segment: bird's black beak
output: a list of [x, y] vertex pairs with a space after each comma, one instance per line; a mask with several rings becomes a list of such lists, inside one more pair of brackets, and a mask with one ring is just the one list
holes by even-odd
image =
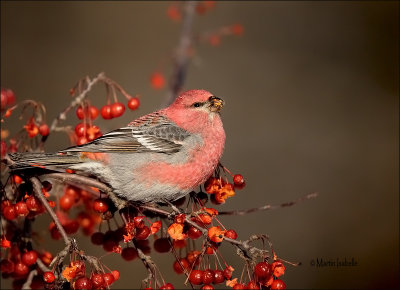
[[211, 96], [208, 101], [209, 105], [208, 108], [209, 106], [210, 111], [215, 112], [219, 112], [221, 110], [225, 103], [222, 99], [215, 96]]

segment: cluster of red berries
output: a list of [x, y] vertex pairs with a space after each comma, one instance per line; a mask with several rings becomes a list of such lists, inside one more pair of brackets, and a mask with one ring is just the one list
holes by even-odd
[[16, 99], [15, 96], [14, 92], [10, 89], [5, 89], [1, 88], [1, 97], [0, 102], [1, 100], [0, 107], [1, 111], [4, 111], [6, 108], [11, 106], [14, 105]]
[[26, 278], [31, 271], [35, 269], [38, 273], [31, 282], [30, 287], [32, 289], [43, 289], [44, 286], [41, 272], [43, 273], [37, 265], [39, 258], [44, 265], [48, 266], [53, 258], [53, 256], [48, 252], [39, 253], [22, 243], [18, 244], [9, 242], [4, 236], [1, 240], [1, 248], [6, 250], [5, 255], [8, 256], [0, 261], [0, 270], [2, 274], [2, 278], [6, 278], [10, 277], [14, 279], [13, 284], [13, 289], [21, 289], [22, 285], [26, 282]]
[[[125, 106], [123, 103], [119, 102], [115, 102], [112, 104], [108, 104], [101, 107], [100, 111], [101, 117], [102, 115], [103, 119], [108, 120], [114, 118], [119, 117], [123, 115], [125, 111]], [[128, 105], [127, 103], [128, 108], [132, 110], [136, 110], [139, 106], [140, 105], [140, 101], [138, 97], [131, 97], [128, 101]]]
[[[181, 8], [178, 4], [174, 3], [172, 3], [167, 9], [166, 13], [168, 18], [169, 18], [173, 21], [178, 22], [182, 19], [182, 13]], [[206, 0], [202, 0], [204, 1], [198, 1], [197, 5], [196, 6], [196, 13], [200, 15], [202, 15], [216, 7], [216, 1]]]
[[211, 195], [211, 201], [215, 204], [222, 204], [226, 202], [226, 199], [235, 195], [235, 189], [241, 189], [245, 186], [245, 182], [243, 177], [240, 173], [233, 176], [233, 184], [228, 182], [224, 179], [220, 177], [211, 177], [206, 181], [205, 186], [205, 191]]

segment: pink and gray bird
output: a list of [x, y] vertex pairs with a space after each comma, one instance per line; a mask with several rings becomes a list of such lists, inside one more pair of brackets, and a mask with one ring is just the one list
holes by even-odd
[[69, 148], [56, 153], [18, 153], [9, 155], [15, 164], [10, 168], [15, 171], [25, 169], [35, 165], [39, 165], [49, 169], [73, 169], [79, 174], [91, 175], [110, 185], [116, 194], [128, 200], [143, 202], [153, 202], [177, 199], [187, 194], [193, 189], [206, 181], [216, 168], [223, 152], [225, 141], [225, 134], [219, 112], [225, 104], [223, 100], [204, 90], [191, 90], [183, 93], [168, 107], [136, 119], [125, 127], [110, 132], [86, 144]]

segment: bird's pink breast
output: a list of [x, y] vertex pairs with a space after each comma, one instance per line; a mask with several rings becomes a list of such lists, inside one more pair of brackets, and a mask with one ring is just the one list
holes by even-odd
[[214, 171], [220, 159], [223, 152], [225, 141], [225, 135], [220, 118], [218, 118], [208, 129], [201, 133], [203, 144], [188, 150], [189, 155], [186, 162], [183, 163], [173, 164], [166, 162], [153, 162], [142, 167], [137, 172], [147, 181], [146, 183], [150, 186], [155, 183], [168, 184], [174, 185], [183, 190], [189, 190], [203, 183]]

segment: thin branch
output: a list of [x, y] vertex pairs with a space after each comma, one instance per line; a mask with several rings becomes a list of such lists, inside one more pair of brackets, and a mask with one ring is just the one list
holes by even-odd
[[32, 270], [29, 274], [25, 283], [23, 284], [22, 289], [31, 289], [31, 286], [30, 286], [35, 275], [37, 275], [37, 270]]
[[39, 198], [41, 202], [53, 220], [64, 241], [66, 245], [70, 245], [70, 240], [67, 235], [64, 229], [55, 213], [52, 209], [48, 203], [47, 199], [45, 197], [42, 193], [42, 186], [39, 180], [35, 177], [30, 177], [30, 182], [32, 183], [34, 194], [35, 194], [37, 198]]
[[278, 208], [289, 207], [310, 199], [316, 198], [319, 194], [316, 192], [305, 195], [294, 201], [288, 202], [283, 203], [279, 205], [272, 205], [268, 204], [260, 207], [247, 209], [243, 210], [223, 211], [219, 212], [219, 215], [245, 215], [247, 214], [256, 212], [261, 211], [273, 210]]
[[65, 120], [68, 112], [79, 104], [85, 99], [87, 95], [92, 89], [93, 85], [94, 85], [98, 82], [104, 80], [105, 76], [106, 75], [102, 72], [95, 77], [91, 81], [88, 77], [87, 85], [85, 89], [77, 96], [73, 99], [68, 107], [63, 111], [54, 119], [50, 128], [51, 132], [55, 130], [56, 130], [58, 124], [61, 120]]

